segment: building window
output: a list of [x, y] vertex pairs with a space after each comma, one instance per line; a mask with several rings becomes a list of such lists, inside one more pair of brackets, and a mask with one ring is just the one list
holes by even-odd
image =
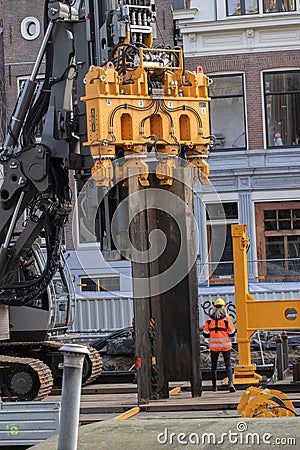
[[[17, 80], [18, 95], [20, 96], [25, 86], [26, 81], [30, 78], [30, 75], [26, 76], [18, 77]], [[35, 81], [36, 81], [37, 85], [35, 90], [35, 94], [41, 88], [44, 81], [44, 77], [42, 75], [38, 75]]]
[[173, 10], [188, 9], [190, 8], [190, 0], [172, 0], [172, 4]]
[[234, 74], [232, 75], [209, 75], [213, 82], [210, 87], [209, 92], [211, 99], [210, 107], [211, 123], [211, 132], [216, 138], [215, 149], [246, 149], [245, 107], [244, 92], [244, 79], [243, 74]]
[[233, 284], [233, 251], [231, 233], [231, 224], [238, 222], [238, 204], [235, 202], [229, 202], [227, 203], [210, 203], [206, 204], [208, 245], [209, 253], [208, 273], [211, 284]]
[[266, 13], [289, 12], [296, 11], [296, 4], [295, 0], [261, 0], [262, 4], [261, 5], [260, 0], [226, 0], [227, 16], [233, 16], [248, 15], [259, 14], [261, 6], [263, 5], [263, 12]]
[[258, 276], [261, 281], [271, 281], [294, 280], [299, 281], [300, 267], [300, 202], [276, 202], [272, 203], [258, 203], [255, 205], [256, 225], [258, 248]]
[[81, 280], [80, 284], [82, 292], [100, 292], [105, 291], [109, 292], [114, 291], [120, 291], [120, 277], [111, 276], [105, 277], [100, 277], [94, 276], [96, 277], [81, 277]]
[[295, 0], [264, 0], [263, 4], [264, 8], [264, 13], [289, 12], [292, 11], [296, 11], [296, 4]]
[[267, 142], [267, 147], [286, 146], [296, 145], [300, 144], [300, 71], [289, 71], [285, 72], [274, 72], [264, 73], [264, 79], [265, 108], [266, 118]]
[[258, 12], [258, 0], [227, 0], [227, 16], [246, 15], [257, 14]]
[[35, 40], [40, 34], [40, 23], [38, 19], [34, 17], [27, 17], [22, 20], [21, 25], [21, 34], [24, 39], [29, 40]]

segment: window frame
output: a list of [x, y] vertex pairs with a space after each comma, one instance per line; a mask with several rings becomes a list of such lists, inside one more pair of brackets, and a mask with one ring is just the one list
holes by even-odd
[[[266, 259], [266, 238], [271, 237], [284, 237], [284, 258], [278, 258], [278, 260], [284, 259], [284, 268], [288, 267], [288, 262], [290, 258], [288, 256], [288, 249], [286, 246], [286, 238], [291, 237], [300, 236], [300, 229], [295, 229], [291, 228], [287, 229], [283, 229], [265, 230], [265, 222], [270, 222], [271, 220], [264, 218], [264, 211], [277, 210], [275, 211], [300, 209], [300, 201], [293, 200], [289, 201], [259, 202], [255, 202], [255, 222], [257, 242], [257, 251], [258, 277], [259, 281], [273, 282], [288, 281], [299, 281], [299, 277], [293, 277], [288, 274], [284, 277], [280, 275], [267, 275], [267, 262], [272, 259]], [[276, 216], [275, 221], [279, 223], [281, 219]], [[291, 215], [289, 219], [293, 221], [293, 217]]]
[[[297, 73], [300, 75], [300, 69], [294, 68], [283, 70], [270, 70], [262, 72], [262, 87], [263, 103], [264, 113], [265, 135], [265, 143], [267, 149], [274, 149], [279, 147], [272, 145], [269, 141], [268, 115], [267, 101], [267, 97], [271, 96], [288, 95], [300, 95], [300, 90], [298, 91], [290, 90], [292, 91], [280, 91], [276, 92], [274, 91], [266, 92], [266, 76], [272, 74], [276, 75], [276, 74]], [[294, 144], [286, 144], [279, 146], [282, 148], [293, 148], [298, 144]], [[282, 130], [280, 130], [280, 131], [282, 135]], [[295, 131], [296, 134], [296, 128]]]
[[[243, 110], [244, 126], [245, 142], [245, 146], [230, 147], [230, 146], [221, 148], [217, 147], [213, 148], [213, 152], [219, 152], [231, 150], [238, 151], [244, 151], [248, 149], [248, 141], [247, 124], [246, 101], [245, 77], [245, 72], [232, 72], [230, 73], [215, 73], [208, 75], [211, 79], [215, 78], [236, 77], [241, 77], [242, 81], [242, 94], [219, 95], [215, 96], [213, 95], [209, 95], [211, 100], [209, 103], [209, 112], [211, 118], [211, 106], [212, 100], [216, 99], [229, 98], [243, 98]], [[213, 134], [212, 130], [211, 131]]]
[[283, 1], [285, 0], [276, 0], [278, 7], [278, 11], [269, 11], [271, 12], [266, 11], [266, 0], [262, 0], [263, 14], [270, 14], [287, 13], [292, 13], [297, 11], [297, 2], [294, 0], [294, 5], [295, 5], [294, 9], [289, 11], [285, 11], [281, 8], [283, 8]]
[[[41, 31], [41, 27], [39, 19], [35, 17], [31, 16], [24, 18], [21, 23], [20, 29], [22, 38], [29, 41], [31, 41], [37, 39], [40, 35]], [[31, 25], [34, 25], [35, 29], [33, 34], [30, 30]]]
[[177, 6], [176, 2], [171, 1], [172, 7], [174, 11], [184, 9], [190, 9], [190, 0], [181, 0], [181, 1], [183, 8]]
[[[79, 284], [81, 292], [118, 292], [121, 290], [120, 279], [120, 275], [115, 275], [103, 274], [101, 275], [81, 275], [80, 278], [80, 284]], [[101, 280], [103, 283], [103, 280], [107, 280], [110, 279], [114, 279], [114, 283], [118, 283], [118, 289], [112, 289], [108, 290], [103, 288], [101, 285]], [[91, 287], [93, 286], [92, 282], [95, 285], [96, 289], [88, 289], [86, 288]], [[83, 282], [89, 279], [92, 283], [90, 284]]]
[[257, 0], [257, 12], [255, 13], [248, 14], [246, 13], [246, 9], [245, 0], [240, 0], [241, 8], [241, 13], [236, 15], [230, 14], [229, 13], [229, 1], [231, 0], [226, 0], [226, 16], [228, 17], [232, 17], [251, 16], [256, 16], [260, 11], [260, 2], [261, 1]]
[[[231, 238], [231, 225], [239, 223], [239, 209], [238, 200], [227, 200], [229, 201], [215, 202], [208, 202], [205, 204], [206, 214], [206, 225], [208, 256], [208, 277], [210, 285], [230, 285], [234, 284], [233, 259], [233, 253], [232, 256], [232, 260], [223, 259], [227, 252], [225, 248], [228, 237]], [[226, 237], [224, 233], [226, 241], [219, 261], [212, 261], [212, 254], [211, 250], [212, 244], [212, 227], [226, 227]], [[223, 214], [216, 216], [209, 216], [209, 207], [215, 204], [220, 204], [223, 210]], [[235, 205], [236, 209], [236, 213], [232, 215], [228, 215], [224, 206], [224, 205], [229, 204]], [[222, 274], [222, 265], [225, 265], [225, 272]], [[230, 251], [233, 251], [232, 240], [231, 241], [231, 247]], [[226, 274], [226, 269], [229, 272]]]
[[295, 1], [295, 6], [293, 10], [288, 11], [284, 11], [282, 7], [283, 0], [277, 0], [279, 3], [279, 11], [272, 11], [268, 12], [266, 11], [266, 7], [265, 0], [257, 0], [258, 11], [255, 13], [248, 14], [244, 11], [246, 11], [245, 4], [245, 0], [240, 0], [241, 6], [241, 14], [235, 15], [229, 15], [229, 0], [226, 0], [224, 12], [226, 18], [232, 19], [239, 18], [243, 17], [243, 18], [247, 17], [252, 18], [256, 17], [258, 15], [260, 16], [276, 14], [294, 14], [298, 12], [299, 10], [299, 5], [297, 1]]

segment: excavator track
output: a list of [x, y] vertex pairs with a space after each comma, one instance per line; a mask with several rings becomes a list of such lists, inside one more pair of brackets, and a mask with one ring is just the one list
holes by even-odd
[[52, 389], [53, 385], [53, 380], [50, 368], [43, 362], [34, 358], [27, 358], [11, 356], [6, 356], [0, 355], [0, 369], [4, 371], [6, 383], [2, 390], [4, 391], [1, 396], [3, 401], [16, 401], [41, 400], [48, 396]]
[[[102, 371], [102, 365], [103, 367], [102, 359], [99, 353], [96, 349], [89, 345], [84, 345], [89, 349], [90, 354], [85, 356], [85, 360], [83, 370], [83, 376], [82, 383], [85, 385], [90, 384], [97, 379], [100, 375]], [[63, 343], [50, 341], [46, 341], [41, 343], [42, 347], [46, 348], [58, 349], [63, 346]]]
[[[51, 367], [49, 361], [53, 359], [47, 357], [52, 351], [56, 352], [64, 345], [62, 342], [52, 341], [42, 341], [38, 342], [1, 342], [1, 352], [10, 356], [18, 354], [20, 355], [29, 356], [29, 359], [33, 361], [43, 359], [53, 372], [57, 373], [57, 367]], [[94, 348], [86, 344], [86, 346], [91, 354], [85, 356], [83, 371], [82, 383], [85, 385], [89, 384], [96, 380], [100, 375], [102, 371], [102, 359], [98, 351]], [[20, 357], [20, 360], [25, 359]], [[54, 373], [52, 378], [55, 378]], [[37, 359], [34, 358], [36, 355]]]
[[89, 370], [88, 370], [85, 375], [85, 366], [83, 369], [83, 384], [85, 385], [90, 384], [97, 379], [100, 375], [102, 371], [102, 369], [103, 363], [98, 351], [94, 348], [88, 345], [86, 345], [86, 346], [90, 352], [90, 354], [85, 357], [86, 361], [86, 363], [89, 367]]

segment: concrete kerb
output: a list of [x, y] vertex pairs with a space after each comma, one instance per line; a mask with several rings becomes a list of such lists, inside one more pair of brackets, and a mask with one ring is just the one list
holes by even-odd
[[[208, 419], [197, 419], [131, 420], [121, 421], [109, 420], [79, 427], [78, 450], [117, 450], [138, 449], [149, 450], [161, 448], [179, 449], [184, 448], [194, 448], [205, 449], [210, 448], [214, 445], [223, 450], [249, 448], [260, 450], [271, 448], [299, 448], [300, 436], [299, 418], [283, 417], [279, 418], [244, 419], [240, 418]], [[57, 435], [31, 448], [38, 450], [54, 450], [57, 446]]]

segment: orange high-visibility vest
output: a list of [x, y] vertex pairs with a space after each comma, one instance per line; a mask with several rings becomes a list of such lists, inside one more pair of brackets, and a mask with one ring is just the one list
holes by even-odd
[[232, 348], [232, 344], [231, 337], [233, 337], [235, 333], [235, 328], [233, 323], [230, 317], [226, 317], [218, 320], [211, 318], [206, 320], [203, 330], [203, 334], [205, 338], [208, 338], [209, 342], [209, 349], [212, 351], [227, 351]]

